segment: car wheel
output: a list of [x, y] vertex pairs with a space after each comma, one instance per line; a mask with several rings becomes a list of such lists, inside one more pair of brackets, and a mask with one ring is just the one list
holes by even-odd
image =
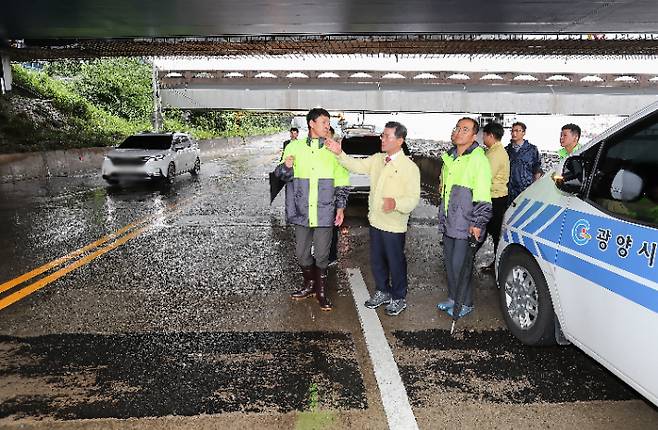
[[198, 176], [198, 175], [200, 172], [200, 159], [197, 157], [194, 164], [193, 168], [189, 171], [192, 176]]
[[504, 256], [500, 264], [499, 276], [498, 280], [499, 284], [500, 300], [503, 315], [508, 328], [513, 335], [526, 345], [551, 345], [556, 343], [555, 334], [555, 316], [551, 298], [545, 278], [535, 259], [525, 251], [513, 250]]
[[167, 177], [166, 175], [165, 182], [168, 184], [173, 184], [176, 174], [175, 164], [171, 161], [168, 166], [167, 173]]

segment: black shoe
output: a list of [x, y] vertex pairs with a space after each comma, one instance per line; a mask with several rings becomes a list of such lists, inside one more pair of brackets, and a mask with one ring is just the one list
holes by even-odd
[[327, 296], [327, 290], [328, 286], [327, 277], [328, 279], [327, 269], [322, 269], [316, 268], [316, 280], [315, 294], [319, 304], [322, 311], [330, 311], [333, 309], [333, 305]]
[[315, 270], [316, 270], [314, 266], [307, 267], [302, 267], [303, 282], [301, 288], [290, 294], [293, 300], [301, 300], [311, 296], [315, 294], [315, 282], [316, 284], [315, 275]]

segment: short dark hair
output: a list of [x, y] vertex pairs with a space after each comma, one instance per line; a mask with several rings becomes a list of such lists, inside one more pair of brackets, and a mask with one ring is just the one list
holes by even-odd
[[579, 139], [581, 135], [581, 129], [578, 125], [571, 123], [569, 123], [562, 126], [561, 130], [570, 130], [572, 134], [578, 135], [577, 136], [578, 140]]
[[306, 118], [307, 124], [310, 128], [310, 123], [311, 121], [315, 121], [318, 117], [323, 116], [330, 118], [330, 115], [328, 111], [322, 108], [313, 108], [307, 113]]
[[290, 132], [297, 132], [298, 134], [299, 130], [297, 127], [291, 127], [290, 130]]
[[470, 117], [463, 117], [459, 119], [458, 122], [464, 120], [468, 120], [472, 122], [473, 123], [473, 127], [472, 128], [475, 134], [477, 134], [479, 131], [479, 125], [478, 121]]
[[490, 134], [494, 136], [496, 140], [500, 141], [502, 138], [504, 134], [504, 129], [502, 125], [498, 123], [494, 122], [490, 122], [483, 127], [483, 133], [486, 133]]
[[527, 127], [523, 122], [517, 121], [512, 124], [512, 129], [514, 126], [518, 126], [521, 127], [524, 132], [526, 132]]
[[390, 128], [395, 130], [394, 133], [397, 139], [398, 138], [402, 138], [403, 140], [406, 139], [407, 133], [407, 128], [402, 124], [398, 122], [394, 121], [390, 121], [385, 124], [384, 128]]

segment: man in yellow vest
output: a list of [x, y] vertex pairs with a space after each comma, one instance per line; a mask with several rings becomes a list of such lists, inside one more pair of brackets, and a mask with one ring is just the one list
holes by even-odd
[[448, 298], [437, 305], [438, 309], [447, 312], [452, 318], [458, 291], [464, 291], [464, 300], [458, 315], [459, 319], [473, 311], [473, 297], [471, 285], [471, 272], [466, 273], [467, 276], [461, 276], [462, 266], [467, 264], [471, 267], [471, 261], [467, 262], [470, 239], [480, 242], [484, 240], [486, 226], [492, 215], [491, 192], [492, 179], [490, 164], [483, 150], [475, 139], [479, 129], [478, 121], [465, 116], [459, 120], [453, 129], [451, 137], [453, 147], [441, 156], [443, 163], [440, 182], [439, 233], [443, 234], [444, 256], [448, 285]]
[[405, 126], [397, 122], [387, 122], [381, 137], [381, 152], [364, 159], [357, 159], [349, 156], [342, 152], [340, 144], [334, 141], [328, 141], [327, 146], [337, 155], [341, 164], [352, 172], [369, 175], [371, 184], [368, 217], [370, 224], [370, 262], [376, 286], [375, 294], [365, 302], [365, 306], [372, 309], [387, 303], [386, 310], [387, 315], [396, 316], [406, 308], [407, 282], [407, 263], [404, 250], [408, 219], [411, 212], [418, 204], [420, 196], [420, 173], [415, 163], [405, 155], [402, 149], [407, 130]]
[[[334, 307], [327, 297], [327, 271], [333, 228], [342, 224], [349, 191], [349, 174], [338, 162], [333, 154], [325, 146], [325, 140], [330, 130], [330, 114], [323, 108], [314, 108], [309, 111], [306, 117], [309, 131], [307, 138], [294, 140], [287, 145], [282, 157], [283, 162], [276, 167], [274, 174], [286, 183], [286, 217], [288, 223], [294, 225], [296, 244], [296, 258], [302, 269], [303, 279], [302, 286], [290, 295], [293, 299], [300, 300], [315, 294], [322, 310], [329, 311]], [[313, 245], [314, 255], [310, 252]]]

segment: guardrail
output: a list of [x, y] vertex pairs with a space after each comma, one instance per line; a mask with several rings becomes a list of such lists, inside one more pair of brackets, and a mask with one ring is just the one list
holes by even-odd
[[379, 83], [407, 85], [411, 83], [426, 84], [441, 84], [504, 85], [571, 87], [620, 87], [624, 88], [643, 87], [658, 87], [658, 74], [546, 73], [492, 72], [450, 71], [368, 71], [322, 70], [303, 71], [297, 70], [201, 70], [197, 71], [158, 71], [161, 88], [177, 88], [195, 86], [235, 84], [240, 82], [265, 84], [291, 82], [318, 85], [342, 83], [355, 83], [374, 84]]

